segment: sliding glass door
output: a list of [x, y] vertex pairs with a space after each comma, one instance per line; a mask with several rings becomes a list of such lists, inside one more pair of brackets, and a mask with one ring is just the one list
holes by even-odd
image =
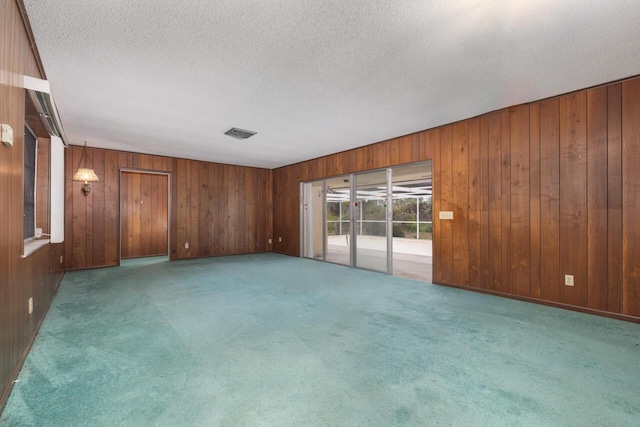
[[388, 250], [387, 235], [387, 170], [383, 170], [356, 175], [356, 190], [357, 198], [354, 205], [356, 221], [355, 240], [356, 251], [355, 258], [355, 266], [362, 268], [384, 272], [388, 272], [387, 257]]
[[427, 281], [431, 280], [431, 235], [432, 231], [431, 204], [431, 162], [423, 162], [380, 170], [328, 178], [301, 184], [300, 204], [301, 226], [301, 253], [304, 257]]
[[326, 233], [326, 253], [325, 260], [331, 262], [346, 265], [350, 265], [351, 231], [351, 195], [350, 176], [345, 176], [330, 178], [325, 180], [326, 205], [325, 227]]

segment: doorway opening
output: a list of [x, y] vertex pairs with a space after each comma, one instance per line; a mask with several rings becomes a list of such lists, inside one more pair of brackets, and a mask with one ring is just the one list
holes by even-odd
[[120, 170], [120, 260], [137, 258], [152, 257], [169, 257], [169, 233], [170, 177], [169, 173], [132, 170]]

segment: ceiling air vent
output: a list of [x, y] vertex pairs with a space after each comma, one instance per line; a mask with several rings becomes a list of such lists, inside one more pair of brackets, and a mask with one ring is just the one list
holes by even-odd
[[227, 135], [235, 138], [241, 140], [247, 139], [256, 134], [256, 132], [241, 129], [237, 128], [233, 128], [224, 133]]

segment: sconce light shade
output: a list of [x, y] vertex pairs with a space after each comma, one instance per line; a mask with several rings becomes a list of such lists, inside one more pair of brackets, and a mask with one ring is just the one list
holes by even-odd
[[[94, 170], [90, 168], [86, 168], [86, 161], [85, 155], [86, 149], [86, 141], [82, 153], [78, 168], [76, 172], [73, 176], [73, 181], [80, 181], [84, 183], [81, 190], [86, 197], [91, 191], [90, 182], [100, 181]], [[85, 167], [80, 167], [81, 165]]]
[[76, 172], [73, 177], [73, 180], [78, 181], [82, 181], [86, 183], [99, 181], [99, 179], [93, 169], [87, 168], [79, 168]]

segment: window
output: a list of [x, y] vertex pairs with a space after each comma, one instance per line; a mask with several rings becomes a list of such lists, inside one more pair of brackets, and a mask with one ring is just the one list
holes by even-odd
[[35, 239], [36, 217], [36, 197], [35, 199], [36, 188], [37, 140], [35, 135], [28, 126], [25, 126], [24, 151], [24, 215], [23, 234], [25, 241]]

